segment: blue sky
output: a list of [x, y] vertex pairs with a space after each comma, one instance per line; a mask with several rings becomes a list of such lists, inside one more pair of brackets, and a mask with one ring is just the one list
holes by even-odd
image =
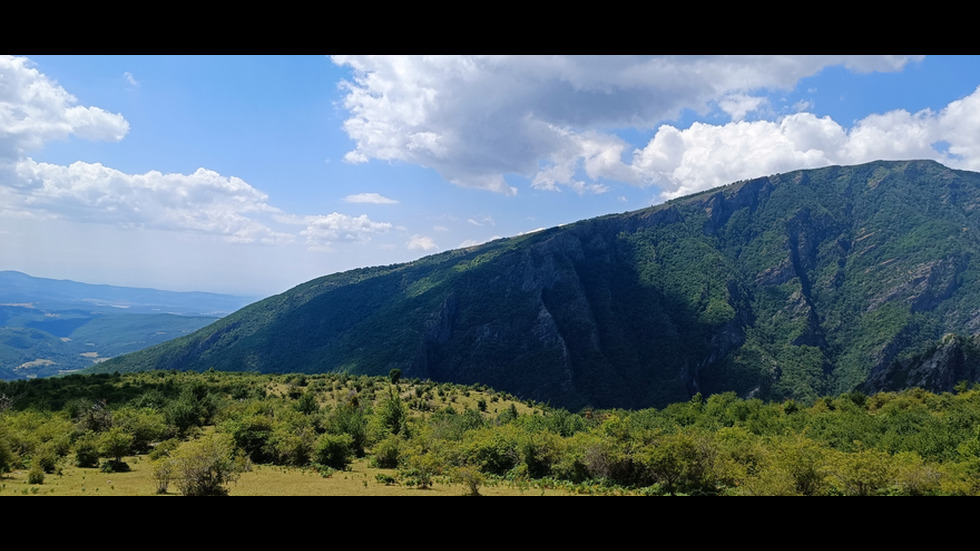
[[319, 276], [356, 267], [403, 262], [434, 253], [605, 214], [632, 210], [733, 181], [797, 169], [884, 159], [931, 158], [960, 169], [980, 171], [980, 58], [973, 56], [546, 56], [434, 57], [287, 56], [0, 56], [0, 269], [92, 283], [269, 295]]

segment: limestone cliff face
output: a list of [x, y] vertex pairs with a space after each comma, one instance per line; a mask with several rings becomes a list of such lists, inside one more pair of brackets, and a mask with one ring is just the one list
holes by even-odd
[[952, 392], [957, 384], [962, 381], [976, 381], [980, 372], [980, 335], [970, 338], [947, 333], [938, 343], [925, 351], [914, 356], [897, 361], [887, 366], [883, 366], [874, 370], [862, 388], [865, 392], [892, 391], [913, 387], [920, 387], [936, 392]]
[[980, 331], [980, 174], [951, 170], [935, 163], [912, 161], [806, 170], [745, 181], [635, 212], [612, 215], [428, 257], [412, 263], [352, 271], [321, 278], [251, 306], [189, 337], [99, 366], [104, 370], [135, 368], [231, 369], [382, 374], [399, 367], [405, 376], [487, 385], [527, 398], [567, 407], [660, 407], [692, 396], [732, 390], [743, 396], [808, 399], [874, 384], [874, 389], [919, 384], [943, 391], [953, 379], [977, 377], [966, 348], [935, 345], [948, 333], [971, 336]]

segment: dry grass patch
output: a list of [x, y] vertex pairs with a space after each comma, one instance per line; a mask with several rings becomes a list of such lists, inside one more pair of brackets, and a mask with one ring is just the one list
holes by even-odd
[[[354, 461], [350, 471], [337, 471], [325, 478], [312, 469], [289, 468], [267, 465], [256, 465], [228, 487], [230, 496], [464, 496], [469, 489], [460, 484], [448, 484], [437, 481], [427, 490], [399, 484], [387, 485], [378, 481], [377, 474], [395, 477], [395, 470], [370, 468], [367, 458]], [[52, 474], [46, 475], [43, 484], [27, 484], [27, 470], [14, 471], [0, 478], [0, 496], [30, 495], [79, 496], [155, 496], [157, 484], [153, 476], [151, 460], [141, 456], [124, 458], [132, 470], [124, 473], [103, 473], [97, 468], [65, 467], [60, 475]], [[479, 486], [479, 493], [485, 496], [505, 496], [576, 495], [570, 492], [550, 489], [528, 488], [523, 489], [509, 484]], [[172, 483], [166, 496], [180, 495]]]

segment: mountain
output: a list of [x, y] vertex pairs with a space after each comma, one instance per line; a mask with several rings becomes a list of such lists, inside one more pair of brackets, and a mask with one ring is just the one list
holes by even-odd
[[35, 277], [16, 271], [0, 271], [0, 304], [29, 304], [33, 307], [49, 310], [83, 309], [94, 312], [117, 312], [124, 309], [130, 312], [155, 314], [164, 313], [187, 315], [219, 317], [235, 311], [256, 299], [251, 297], [201, 292], [178, 292], [144, 288], [138, 288], [86, 283]]
[[[100, 364], [97, 370], [192, 369], [383, 374], [397, 367], [407, 377], [488, 385], [527, 398], [565, 407], [658, 407], [693, 396], [732, 390], [743, 396], [804, 400], [858, 389], [868, 391], [930, 381], [949, 387], [959, 376], [975, 379], [973, 337], [980, 332], [980, 174], [950, 169], [932, 161], [902, 161], [796, 171], [735, 183], [638, 211], [607, 216], [428, 257], [407, 264], [361, 269], [322, 277], [249, 306], [190, 335]], [[949, 373], [945, 378], [928, 377], [930, 362]], [[944, 354], [952, 342], [963, 345]]]
[[250, 298], [210, 293], [184, 293], [83, 283], [34, 277], [15, 271], [0, 271], [0, 380], [40, 377], [82, 369], [109, 357], [130, 352], [186, 334], [203, 327], [251, 302]]

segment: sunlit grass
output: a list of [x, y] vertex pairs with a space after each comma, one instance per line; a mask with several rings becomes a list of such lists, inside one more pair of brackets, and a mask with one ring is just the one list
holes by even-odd
[[[365, 458], [354, 462], [349, 471], [337, 471], [325, 478], [313, 469], [292, 468], [268, 465], [254, 465], [251, 471], [242, 474], [238, 481], [228, 486], [230, 496], [463, 496], [468, 490], [461, 485], [435, 482], [431, 488], [423, 489], [397, 484], [387, 485], [376, 480], [379, 473], [395, 476], [395, 470], [370, 468]], [[0, 496], [29, 495], [80, 496], [155, 496], [157, 484], [152, 475], [151, 461], [145, 457], [129, 457], [124, 460], [130, 465], [131, 471], [123, 473], [103, 473], [97, 468], [64, 467], [61, 474], [46, 474], [43, 484], [27, 484], [27, 470], [17, 470], [0, 478]], [[480, 486], [480, 494], [486, 496], [507, 495], [512, 496], [575, 495], [567, 491], [529, 487], [524, 488], [508, 483]], [[180, 495], [175, 485], [171, 483], [167, 495]]]

